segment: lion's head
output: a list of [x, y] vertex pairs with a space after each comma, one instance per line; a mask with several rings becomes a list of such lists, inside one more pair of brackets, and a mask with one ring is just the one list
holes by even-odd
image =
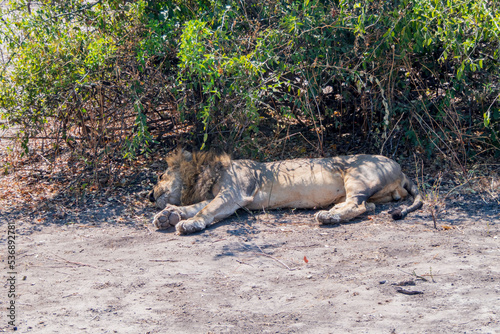
[[221, 175], [222, 171], [230, 165], [230, 157], [226, 154], [217, 154], [213, 152], [195, 152], [191, 153], [184, 150], [178, 150], [165, 159], [168, 165], [167, 170], [160, 176], [157, 183], [149, 195], [150, 201], [155, 203], [158, 208], [163, 209], [169, 204], [176, 205], [189, 205], [213, 198], [212, 188], [218, 181]]

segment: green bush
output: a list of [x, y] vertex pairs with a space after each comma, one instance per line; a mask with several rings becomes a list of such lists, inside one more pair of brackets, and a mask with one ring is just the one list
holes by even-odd
[[12, 124], [22, 125], [24, 142], [44, 131], [93, 156], [119, 149], [127, 158], [146, 152], [154, 141], [181, 126], [186, 126], [188, 138], [183, 140], [201, 148], [212, 145], [253, 155], [263, 152], [262, 137], [279, 139], [281, 128], [292, 126], [321, 153], [346, 137], [363, 139], [371, 145], [360, 146], [359, 150], [392, 153], [406, 146], [417, 146], [429, 154], [437, 152], [453, 156], [454, 162], [464, 165], [468, 159], [479, 154], [499, 154], [500, 114], [498, 76], [500, 13], [496, 2], [485, 0], [405, 0], [390, 2], [367, 0], [296, 1], [270, 0], [264, 2], [227, 0], [183, 1], [54, 1], [31, 8], [26, 0], [11, 1], [2, 21], [2, 39], [9, 57], [1, 77], [0, 102], [3, 116]]
[[[64, 139], [69, 145], [92, 146], [95, 155], [97, 149], [109, 144], [107, 137], [113, 135], [113, 130], [123, 118], [115, 108], [132, 109], [134, 114], [139, 115], [142, 108], [131, 108], [142, 103], [137, 86], [121, 73], [128, 66], [137, 67], [131, 60], [130, 47], [131, 35], [141, 27], [140, 19], [144, 14], [145, 3], [140, 1], [123, 7], [119, 1], [100, 1], [92, 4], [74, 0], [51, 2], [34, 7], [27, 1], [11, 1], [11, 7], [4, 12], [2, 42], [7, 49], [8, 60], [3, 72], [0, 87], [0, 106], [4, 111], [2, 116], [12, 124], [22, 125], [21, 135], [26, 148], [29, 139], [48, 132], [57, 139]], [[138, 136], [146, 145], [149, 139], [148, 134], [134, 129], [124, 135], [131, 141], [137, 141]]]

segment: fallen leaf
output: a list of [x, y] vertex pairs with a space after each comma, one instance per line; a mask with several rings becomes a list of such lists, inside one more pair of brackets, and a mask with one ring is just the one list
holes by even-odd
[[307, 263], [309, 262], [306, 256], [304, 256], [304, 262]]

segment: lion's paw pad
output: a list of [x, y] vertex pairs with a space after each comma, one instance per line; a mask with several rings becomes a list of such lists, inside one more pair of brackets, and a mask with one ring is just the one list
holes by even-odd
[[193, 233], [205, 229], [206, 225], [204, 221], [202, 220], [189, 219], [181, 222], [175, 226], [178, 234], [182, 234], [183, 235]]
[[316, 220], [321, 224], [333, 224], [340, 223], [341, 219], [339, 215], [337, 214], [333, 214], [328, 211], [319, 211], [316, 215]]
[[181, 216], [179, 212], [175, 211], [164, 210], [156, 215], [154, 218], [153, 223], [157, 229], [166, 229], [173, 226], [177, 225], [181, 220]]

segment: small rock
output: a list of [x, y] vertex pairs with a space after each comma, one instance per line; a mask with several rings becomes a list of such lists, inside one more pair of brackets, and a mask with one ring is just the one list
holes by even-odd
[[64, 219], [66, 217], [66, 213], [62, 210], [58, 208], [55, 214], [54, 215], [56, 218], [60, 219]]

